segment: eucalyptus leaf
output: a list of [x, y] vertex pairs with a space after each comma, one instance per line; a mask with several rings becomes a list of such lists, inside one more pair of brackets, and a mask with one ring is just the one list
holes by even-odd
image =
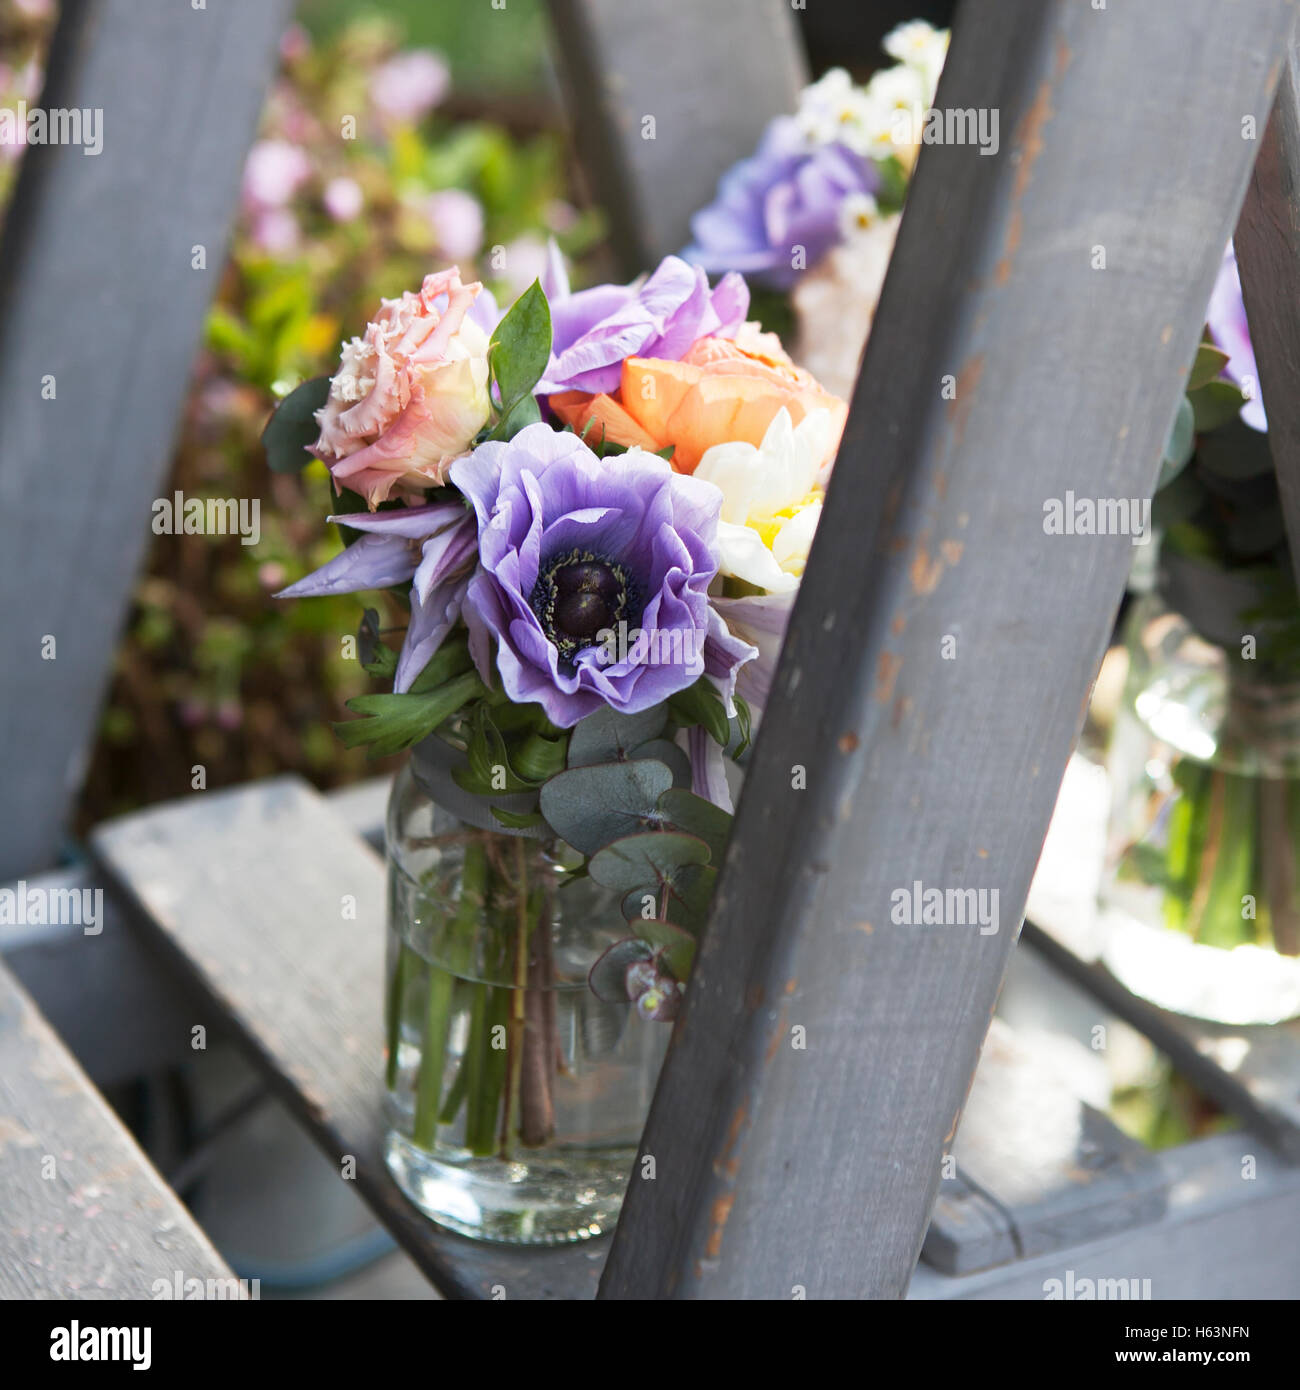
[[711, 862], [716, 866], [721, 863], [733, 820], [732, 816], [706, 799], [675, 786], [660, 797], [658, 805], [664, 820], [673, 827], [702, 839], [709, 846]]
[[1165, 487], [1182, 471], [1195, 452], [1194, 408], [1185, 394], [1180, 400], [1175, 415], [1175, 419], [1163, 452], [1161, 469], [1156, 488]]
[[1200, 440], [1196, 453], [1198, 471], [1212, 473], [1216, 478], [1237, 481], [1273, 473], [1273, 462], [1267, 434], [1252, 429], [1238, 419]]
[[679, 746], [667, 738], [657, 738], [639, 746], [629, 755], [634, 759], [653, 759], [663, 763], [672, 770], [675, 787], [690, 788], [693, 782], [693, 775], [689, 755]]
[[1221, 427], [1238, 416], [1245, 400], [1239, 388], [1231, 382], [1216, 380], [1188, 394], [1194, 407], [1195, 427], [1198, 434], [1203, 434]]
[[658, 737], [667, 722], [667, 708], [661, 704], [636, 714], [624, 714], [605, 706], [579, 721], [573, 728], [569, 742], [567, 762], [570, 768], [628, 759], [633, 750]]
[[674, 924], [657, 920], [642, 924], [642, 939], [657, 948], [656, 955], [680, 983], [688, 978], [696, 950], [696, 942], [693, 936]]
[[305, 450], [319, 438], [320, 428], [315, 419], [315, 412], [323, 408], [329, 395], [330, 377], [322, 376], [305, 381], [283, 398], [264, 427], [261, 438], [269, 466], [274, 472], [297, 473], [314, 457]]
[[637, 833], [613, 841], [592, 855], [588, 867], [592, 880], [611, 890], [625, 893], [647, 883], [671, 884], [680, 872], [690, 864], [707, 864], [710, 852], [704, 841], [679, 831]]
[[672, 773], [666, 765], [649, 759], [572, 768], [553, 777], [541, 787], [540, 806], [547, 821], [563, 839], [583, 854], [595, 855], [605, 844], [656, 823], [658, 798], [672, 786]]
[[1192, 391], [1207, 385], [1220, 376], [1230, 359], [1229, 355], [1213, 344], [1204, 341], [1199, 344], [1193, 365], [1189, 372], [1186, 390]]
[[632, 997], [627, 988], [627, 972], [631, 965], [652, 960], [656, 949], [641, 938], [629, 937], [614, 943], [593, 963], [588, 978], [589, 986], [598, 999], [608, 1003], [629, 1003]]
[[1163, 530], [1172, 525], [1189, 520], [1207, 501], [1209, 493], [1196, 476], [1194, 470], [1184, 470], [1171, 483], [1157, 491], [1152, 504], [1152, 524], [1155, 529]]

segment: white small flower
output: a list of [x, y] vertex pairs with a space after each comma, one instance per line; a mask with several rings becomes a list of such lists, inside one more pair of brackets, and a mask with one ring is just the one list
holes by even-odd
[[855, 193], [846, 196], [842, 202], [838, 211], [838, 225], [841, 239], [847, 242], [864, 232], [868, 231], [878, 222], [880, 215], [879, 205], [873, 195], [862, 193]]
[[910, 154], [919, 141], [929, 103], [925, 81], [919, 72], [904, 64], [875, 73], [866, 86], [865, 95], [870, 109], [864, 123], [867, 146], [862, 152], [878, 159], [894, 154]]
[[771, 593], [790, 592], [798, 587], [821, 513], [823, 495], [821, 462], [833, 444], [834, 425], [830, 410], [811, 410], [796, 428], [788, 411], [782, 407], [770, 423], [760, 447], [737, 441], [712, 446], [704, 454], [693, 475], [715, 485], [724, 493], [717, 535], [720, 573], [741, 579]]
[[917, 20], [899, 25], [886, 36], [883, 46], [887, 54], [899, 62], [915, 70], [924, 78], [927, 94], [927, 105], [931, 103], [946, 56], [950, 37], [949, 30], [937, 30], [924, 21]]

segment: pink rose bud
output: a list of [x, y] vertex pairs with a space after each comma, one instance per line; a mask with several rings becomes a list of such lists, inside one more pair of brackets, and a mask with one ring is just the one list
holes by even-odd
[[418, 292], [385, 301], [363, 335], [344, 344], [339, 370], [331, 381], [329, 397], [316, 417], [322, 433], [312, 451], [326, 463], [337, 483], [363, 495], [373, 510], [391, 495], [417, 496], [426, 488], [442, 484], [452, 461], [466, 453], [490, 414], [486, 331], [466, 315], [482, 285], [461, 283], [458, 267], [427, 276]]

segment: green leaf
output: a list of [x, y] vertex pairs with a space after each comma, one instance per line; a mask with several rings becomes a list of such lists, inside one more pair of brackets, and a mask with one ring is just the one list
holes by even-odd
[[623, 714], [605, 706], [580, 721], [574, 726], [569, 744], [567, 761], [570, 768], [629, 759], [633, 749], [659, 737], [667, 721], [667, 707], [661, 704], [636, 714]]
[[380, 694], [359, 696], [347, 702], [347, 707], [365, 718], [334, 723], [334, 731], [348, 749], [370, 744], [370, 758], [389, 756], [422, 740], [469, 701], [486, 693], [478, 674], [470, 670], [430, 693]]
[[374, 678], [391, 681], [395, 675], [397, 663], [397, 654], [380, 640], [379, 614], [376, 610], [368, 608], [364, 611], [357, 635], [359, 660], [364, 670]]
[[629, 756], [633, 759], [651, 759], [659, 761], [669, 767], [673, 774], [675, 787], [691, 788], [693, 780], [693, 774], [689, 756], [680, 746], [666, 738], [657, 738], [637, 747]]
[[1162, 531], [1175, 524], [1189, 520], [1204, 504], [1209, 495], [1192, 470], [1184, 470], [1166, 486], [1162, 487], [1154, 496], [1152, 508], [1152, 526]]
[[547, 821], [563, 839], [583, 854], [593, 855], [609, 842], [656, 824], [658, 798], [672, 786], [672, 772], [664, 765], [650, 759], [573, 768], [555, 775], [540, 788], [540, 806]]
[[1234, 482], [1269, 475], [1273, 472], [1273, 462], [1267, 434], [1252, 429], [1237, 418], [1199, 442], [1196, 455], [1198, 469], [1213, 474], [1215, 478]]
[[687, 864], [707, 864], [710, 853], [709, 846], [695, 836], [673, 831], [651, 831], [625, 836], [612, 842], [591, 856], [588, 867], [592, 879], [611, 890], [625, 894], [640, 886], [654, 883], [661, 886], [671, 884]]
[[330, 377], [321, 376], [302, 383], [281, 401], [264, 428], [261, 438], [269, 466], [275, 472], [296, 473], [313, 459], [305, 450], [319, 438], [320, 430], [314, 418], [315, 412], [324, 406], [329, 393]]
[[539, 283], [535, 281], [516, 301], [493, 333], [488, 350], [489, 365], [499, 393], [500, 413], [498, 424], [490, 436], [495, 439], [508, 439], [526, 424], [539, 421], [540, 415], [532, 393], [546, 368], [551, 351], [552, 333], [550, 309]]
[[668, 703], [670, 713], [682, 726], [703, 725], [713, 739], [721, 746], [725, 747], [729, 738], [729, 725], [724, 705], [707, 676], [701, 676], [692, 686], [672, 696]]
[[533, 733], [511, 748], [511, 762], [520, 777], [535, 784], [543, 782], [565, 768], [567, 738], [550, 738]]
[[1195, 413], [1191, 401], [1184, 395], [1179, 402], [1169, 437], [1164, 448], [1160, 473], [1156, 486], [1163, 487], [1172, 481], [1184, 468], [1195, 452]]
[[1240, 389], [1232, 382], [1215, 380], [1189, 394], [1189, 398], [1193, 403], [1196, 433], [1202, 434], [1215, 430], [1237, 417], [1245, 401]]
[[674, 787], [660, 797], [658, 807], [666, 822], [676, 829], [684, 831], [703, 840], [710, 848], [710, 862], [717, 866], [721, 863], [733, 821], [732, 815], [692, 792]]
[[469, 653], [467, 639], [461, 637], [448, 640], [439, 648], [413, 682], [409, 694], [424, 694], [433, 692], [453, 678], [471, 669], [473, 663]]
[[1229, 355], [1210, 342], [1203, 342], [1198, 345], [1197, 353], [1189, 373], [1186, 390], [1193, 391], [1207, 385], [1219, 377], [1229, 361]]
[[655, 947], [658, 957], [678, 982], [685, 982], [689, 976], [696, 949], [694, 936], [671, 923], [657, 920], [641, 924], [641, 939]]
[[729, 756], [735, 759], [741, 759], [750, 746], [752, 735], [752, 714], [746, 701], [737, 694], [734, 698], [737, 713], [733, 722], [736, 727], [731, 739], [735, 746], [729, 747]]

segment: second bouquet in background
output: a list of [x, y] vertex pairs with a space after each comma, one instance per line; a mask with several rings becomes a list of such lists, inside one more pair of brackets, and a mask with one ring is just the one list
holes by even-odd
[[643, 281], [571, 293], [557, 254], [549, 269], [503, 316], [452, 267], [381, 308], [363, 334], [345, 344], [336, 374], [305, 383], [283, 401], [265, 434], [272, 466], [297, 469], [313, 454], [328, 466], [338, 491], [343, 552], [282, 596], [376, 591], [387, 612], [367, 608], [356, 641], [367, 671], [393, 688], [350, 702], [360, 718], [337, 726], [344, 743], [384, 755], [414, 750], [395, 785], [389, 813], [390, 920], [387, 1017], [388, 1165], [405, 1194], [435, 1220], [467, 1235], [548, 1243], [599, 1235], [616, 1218], [667, 1040], [662, 1027], [679, 1008], [730, 830], [732, 789], [766, 690], [818, 519], [847, 410], [750, 319], [748, 287], [733, 273], [711, 288], [703, 271], [671, 256]]

